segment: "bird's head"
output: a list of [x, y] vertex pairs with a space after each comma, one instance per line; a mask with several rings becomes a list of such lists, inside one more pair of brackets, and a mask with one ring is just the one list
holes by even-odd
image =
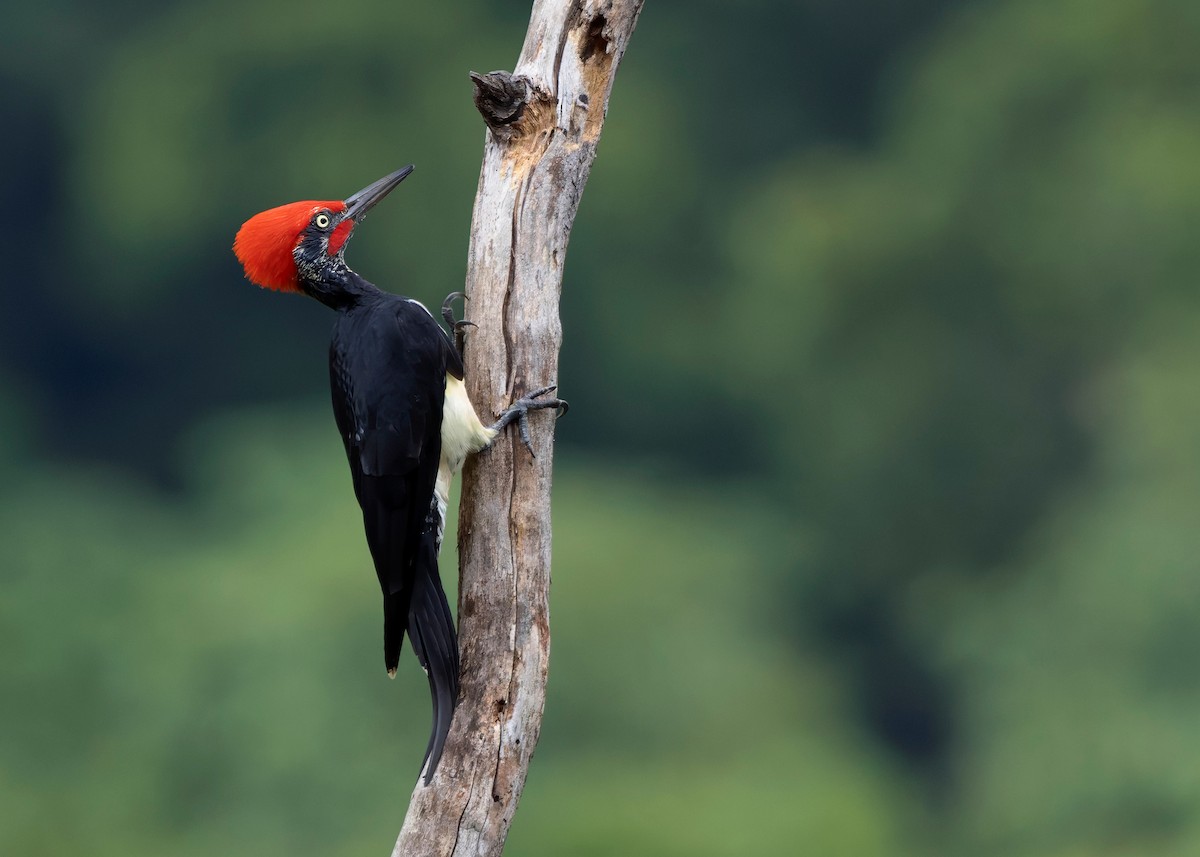
[[344, 252], [353, 230], [371, 208], [380, 201], [413, 171], [413, 166], [409, 165], [375, 182], [343, 201], [299, 201], [263, 211], [245, 222], [235, 237], [233, 249], [249, 280], [260, 286], [281, 291], [305, 292], [304, 285], [315, 286], [345, 273]]

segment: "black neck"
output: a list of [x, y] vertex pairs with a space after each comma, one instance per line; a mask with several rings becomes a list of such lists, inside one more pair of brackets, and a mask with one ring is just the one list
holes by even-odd
[[301, 287], [306, 294], [333, 309], [342, 311], [372, 300], [385, 293], [377, 287], [343, 264], [339, 266], [330, 266], [311, 277], [306, 276], [301, 278]]

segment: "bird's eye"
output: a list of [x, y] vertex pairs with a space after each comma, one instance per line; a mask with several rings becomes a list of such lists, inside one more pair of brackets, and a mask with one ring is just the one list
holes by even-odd
[[317, 227], [322, 229], [327, 228], [330, 224], [331, 220], [328, 214], [320, 213], [315, 217], [314, 222]]

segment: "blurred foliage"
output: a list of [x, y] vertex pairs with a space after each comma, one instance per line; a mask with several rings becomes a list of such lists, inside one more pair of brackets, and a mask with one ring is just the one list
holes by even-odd
[[[566, 270], [562, 380], [573, 411], [558, 427], [552, 682], [543, 735], [511, 840], [512, 854], [746, 855], [751, 854], [1173, 857], [1200, 853], [1200, 574], [1200, 289], [1200, 59], [1200, 5], [1182, 0], [973, 0], [959, 4], [753, 0], [744, 3], [648, 4], [620, 75]], [[355, 239], [351, 264], [384, 286], [434, 303], [460, 283], [482, 134], [464, 72], [510, 66], [523, 34], [527, 4], [239, 3], [54, 3], [14, 8], [0, 44], [0, 108], [9, 121], [0, 191], [9, 209], [9, 281], [0, 334], [0, 854], [359, 854], [390, 847], [425, 743], [429, 703], [412, 661], [394, 684], [381, 677], [376, 587], [327, 405], [324, 308], [248, 288], [228, 249], [238, 223], [264, 206], [304, 197], [339, 198], [409, 160], [419, 171]]]

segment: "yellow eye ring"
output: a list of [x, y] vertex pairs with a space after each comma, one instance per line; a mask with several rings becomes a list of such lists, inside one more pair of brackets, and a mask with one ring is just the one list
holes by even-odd
[[324, 213], [319, 213], [314, 220], [315, 225], [319, 228], [323, 229], [328, 227], [331, 221], [330, 217]]

